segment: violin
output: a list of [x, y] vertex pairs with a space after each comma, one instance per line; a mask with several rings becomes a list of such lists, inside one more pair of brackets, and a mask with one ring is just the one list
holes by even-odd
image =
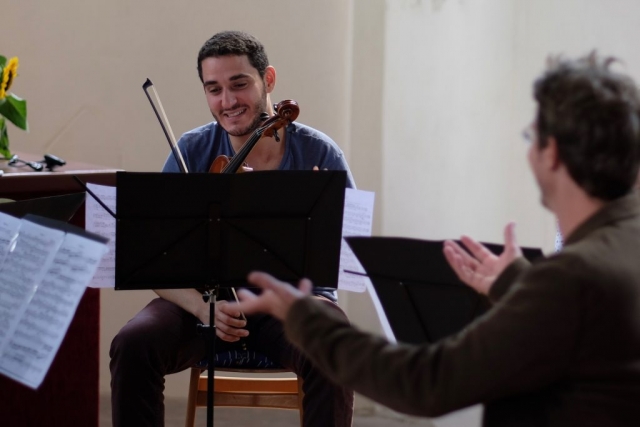
[[299, 114], [299, 107], [296, 101], [290, 100], [284, 100], [274, 106], [275, 114], [270, 119], [266, 113], [262, 113], [261, 117], [264, 123], [256, 129], [235, 156], [231, 158], [224, 155], [220, 155], [215, 158], [209, 169], [209, 173], [239, 173], [253, 170], [244, 161], [255, 145], [263, 136], [272, 137], [279, 141], [277, 130], [286, 126], [295, 120]]

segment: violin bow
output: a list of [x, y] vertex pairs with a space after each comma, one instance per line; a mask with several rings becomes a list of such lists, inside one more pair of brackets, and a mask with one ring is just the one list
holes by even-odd
[[[187, 173], [189, 172], [183, 157], [177, 145], [174, 135], [155, 87], [148, 77], [142, 87], [153, 109], [171, 148], [173, 154], [180, 169], [181, 173]], [[162, 114], [162, 118], [159, 112], [149, 93], [149, 88], [151, 89], [158, 104], [159, 109]], [[235, 288], [231, 288], [235, 299], [239, 304], [239, 300], [236, 293]], [[245, 314], [241, 312], [241, 316], [243, 320], [246, 320]], [[242, 346], [246, 346], [244, 342]]]
[[[147, 78], [142, 87], [153, 109], [171, 148], [174, 157], [182, 173], [187, 173], [189, 172], [185, 162], [177, 145], [175, 138], [163, 107], [158, 94], [152, 82]], [[150, 87], [158, 104], [159, 109], [162, 114], [162, 118], [157, 108], [148, 91]]]

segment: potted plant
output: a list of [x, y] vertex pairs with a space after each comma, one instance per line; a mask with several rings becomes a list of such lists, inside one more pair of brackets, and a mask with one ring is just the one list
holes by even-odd
[[0, 154], [6, 158], [11, 157], [11, 152], [9, 146], [9, 141], [6, 121], [9, 121], [21, 129], [28, 130], [27, 117], [26, 101], [11, 93], [9, 91], [17, 75], [17, 71], [19, 63], [18, 58], [14, 57], [8, 60], [3, 56], [0, 55]]

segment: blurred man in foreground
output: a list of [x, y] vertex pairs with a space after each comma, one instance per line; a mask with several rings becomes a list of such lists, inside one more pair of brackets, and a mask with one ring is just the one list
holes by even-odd
[[640, 421], [640, 203], [633, 190], [638, 173], [640, 154], [640, 96], [632, 80], [609, 69], [611, 60], [601, 60], [594, 54], [575, 61], [556, 59], [534, 85], [534, 95], [538, 105], [537, 117], [525, 133], [531, 144], [528, 155], [529, 164], [540, 189], [542, 204], [556, 215], [564, 239], [564, 249], [530, 266], [522, 257], [516, 243], [513, 223], [505, 228], [505, 251], [497, 257], [470, 237], [461, 238], [469, 253], [450, 240], [443, 249], [451, 266], [465, 283], [490, 297], [495, 306], [460, 333], [429, 346], [395, 345], [357, 330], [308, 296], [311, 288], [309, 280], [301, 280], [298, 290], [263, 273], [253, 273], [248, 280], [266, 290], [260, 297], [246, 292], [237, 308], [246, 312], [265, 311], [284, 321], [285, 334], [330, 378], [398, 411], [416, 415], [437, 416], [478, 403], [485, 403], [484, 426], [632, 426]]

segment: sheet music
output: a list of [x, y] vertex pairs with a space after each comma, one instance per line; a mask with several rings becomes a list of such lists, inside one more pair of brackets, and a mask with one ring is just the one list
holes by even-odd
[[[59, 348], [76, 311], [87, 284], [93, 276], [103, 255], [108, 250], [105, 244], [73, 234], [67, 233], [44, 276], [37, 287], [35, 293], [28, 303], [13, 332], [8, 338], [0, 356], [0, 372], [35, 389], [41, 384]], [[24, 238], [21, 232], [18, 244]]]
[[62, 243], [65, 232], [48, 228], [26, 220], [21, 220], [20, 232], [14, 248], [7, 256], [0, 272], [0, 355], [7, 344], [7, 338], [11, 336], [38, 286], [52, 262], [56, 252]]
[[0, 269], [1, 269], [4, 261], [9, 252], [16, 241], [21, 222], [19, 219], [7, 214], [0, 212]]
[[[89, 286], [98, 288], [115, 287], [115, 219], [97, 202], [87, 193], [85, 216], [85, 229], [89, 231], [109, 239], [108, 245], [109, 251], [103, 258]], [[87, 187], [114, 212], [116, 212], [116, 187], [98, 185], [88, 183]]]
[[347, 188], [345, 194], [345, 199], [342, 236], [338, 285], [338, 289], [356, 292], [365, 292], [370, 281], [367, 277], [348, 273], [344, 270], [360, 272], [366, 274], [364, 269], [351, 249], [344, 239], [344, 237], [353, 236], [371, 236], [375, 193], [367, 191], [358, 190]]

